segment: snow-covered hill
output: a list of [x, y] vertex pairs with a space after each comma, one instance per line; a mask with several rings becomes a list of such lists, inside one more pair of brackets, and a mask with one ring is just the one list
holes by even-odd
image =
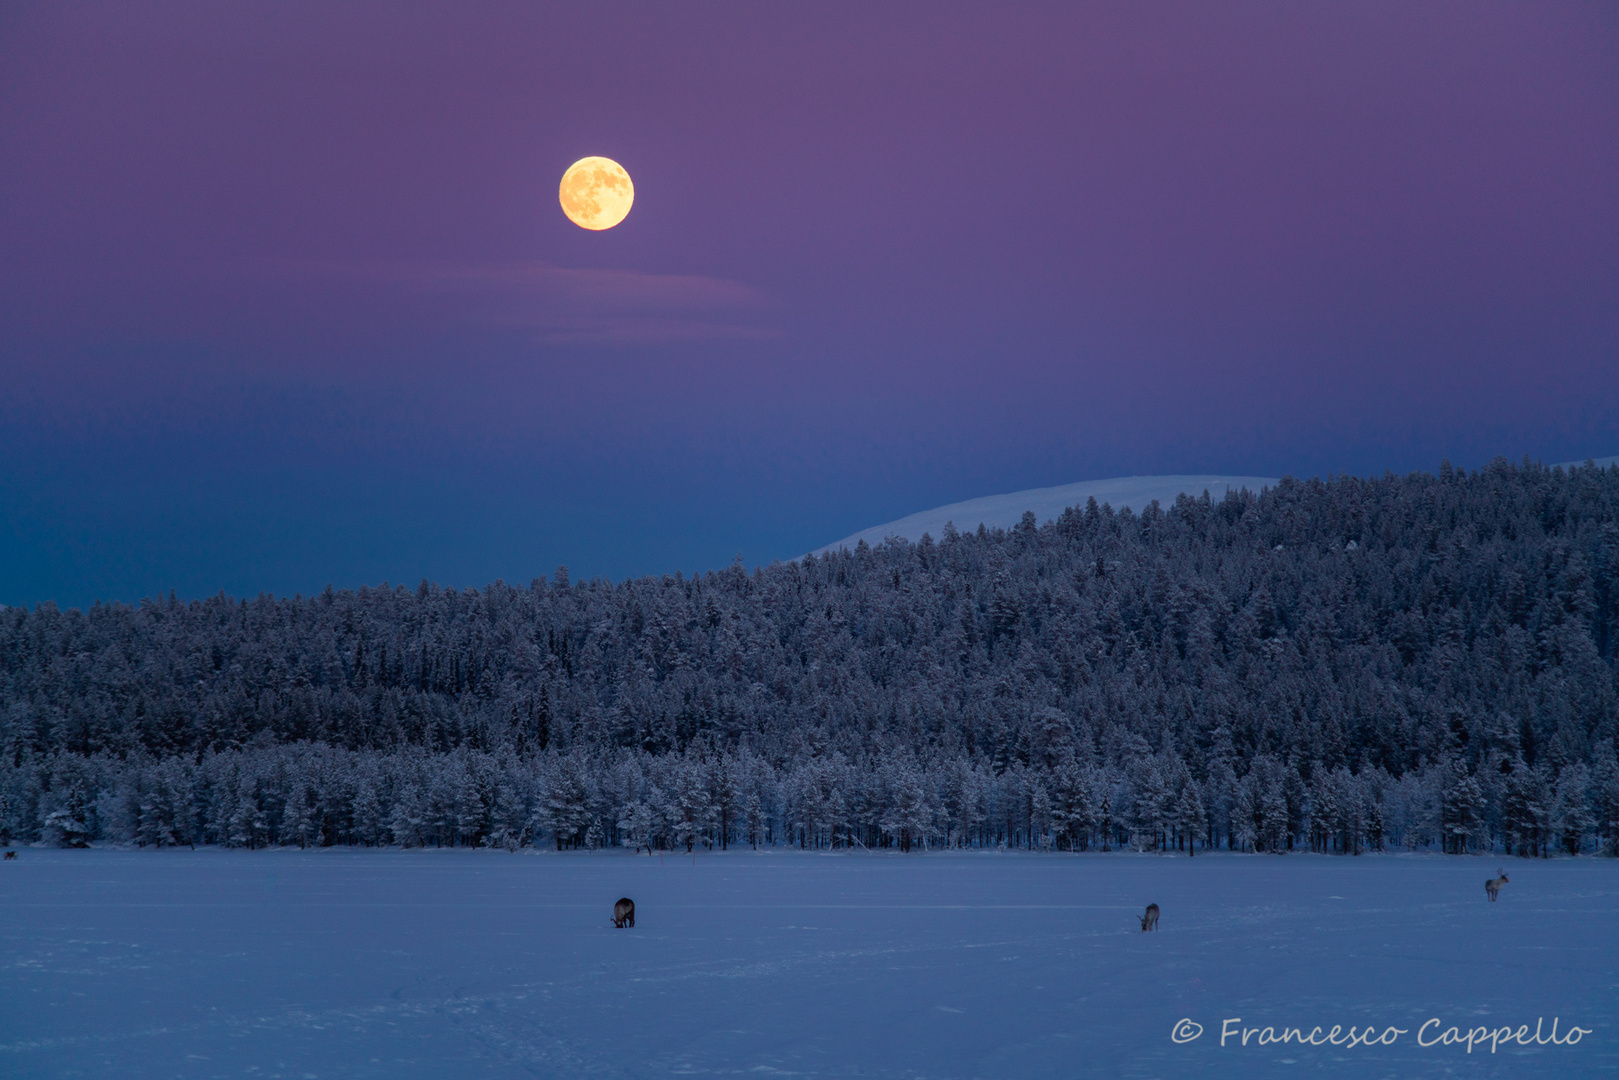
[[1228, 489], [1249, 489], [1257, 494], [1263, 487], [1277, 485], [1278, 478], [1243, 476], [1199, 475], [1165, 475], [1120, 477], [988, 496], [939, 507], [866, 529], [817, 550], [817, 555], [844, 547], [853, 548], [862, 540], [873, 546], [893, 536], [916, 542], [925, 532], [938, 539], [949, 522], [959, 531], [974, 531], [981, 524], [991, 528], [1011, 528], [1028, 511], [1033, 511], [1040, 522], [1057, 518], [1068, 506], [1083, 506], [1091, 497], [1118, 510], [1128, 506], [1138, 513], [1154, 500], [1167, 509], [1181, 492], [1198, 496], [1207, 490], [1212, 498], [1221, 499]]

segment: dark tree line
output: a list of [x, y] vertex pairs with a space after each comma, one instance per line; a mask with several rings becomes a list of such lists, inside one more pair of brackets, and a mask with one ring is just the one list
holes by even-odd
[[1272, 490], [1116, 513], [1093, 502], [1050, 522], [866, 547], [791, 564], [619, 582], [555, 580], [460, 591], [428, 585], [260, 598], [0, 610], [0, 840], [30, 843], [403, 844], [691, 847], [699, 845], [924, 846], [1362, 851], [1390, 847], [1619, 854], [1619, 641], [1619, 468], [1561, 470], [1499, 460], [1480, 471], [1283, 482]]

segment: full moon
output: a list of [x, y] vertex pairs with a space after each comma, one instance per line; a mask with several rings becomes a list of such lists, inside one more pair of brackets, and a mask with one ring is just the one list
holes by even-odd
[[592, 156], [577, 161], [566, 170], [560, 185], [559, 197], [561, 206], [568, 218], [582, 228], [599, 231], [614, 227], [626, 217], [633, 203], [634, 189], [629, 174], [616, 162], [606, 157]]

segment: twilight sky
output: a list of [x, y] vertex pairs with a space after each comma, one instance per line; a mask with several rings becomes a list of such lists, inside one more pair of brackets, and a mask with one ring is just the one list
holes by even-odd
[[[601, 4], [62, 4], [0, 6], [0, 604], [298, 592], [427, 578], [461, 586], [550, 574], [627, 576], [787, 558], [886, 519], [978, 495], [1134, 473], [1369, 474], [1532, 456], [1549, 462], [1619, 453], [1619, 7], [1609, 4]], [[555, 192], [568, 164], [593, 153], [618, 159], [635, 179], [635, 208], [617, 229], [588, 233], [563, 218]]]

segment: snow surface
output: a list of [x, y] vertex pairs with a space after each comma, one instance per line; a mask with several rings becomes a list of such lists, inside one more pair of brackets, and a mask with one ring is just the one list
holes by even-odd
[[1166, 511], [1182, 492], [1199, 497], [1206, 489], [1214, 500], [1223, 498], [1228, 488], [1246, 488], [1257, 494], [1266, 486], [1276, 486], [1278, 478], [1204, 475], [1167, 475], [1163, 476], [1135, 476], [1083, 482], [977, 498], [924, 511], [881, 525], [869, 528], [815, 551], [816, 556], [840, 548], [854, 548], [861, 539], [874, 546], [891, 537], [901, 537], [914, 543], [925, 533], [939, 540], [948, 522], [961, 532], [975, 531], [980, 526], [1007, 529], [1017, 524], [1025, 512], [1033, 511], [1040, 522], [1057, 519], [1068, 506], [1083, 507], [1092, 496], [1100, 504], [1110, 504], [1116, 512], [1128, 506], [1138, 514], [1156, 499]]
[[[1610, 859], [1511, 860], [1500, 902], [1487, 904], [1482, 883], [1500, 861], [1436, 856], [1138, 856], [1132, 855], [699, 853], [696, 858], [474, 851], [59, 851], [28, 848], [0, 867], [0, 1076], [469, 1078], [712, 1075], [851, 1077], [1597, 1076], [1619, 1071], [1619, 865]], [[1218, 1046], [1222, 1020], [1239, 1016], [1242, 1025], [1406, 1027], [1391, 1047]], [[1574, 1046], [1418, 1047], [1416, 1029], [1430, 1016], [1450, 1027], [1571, 1024], [1594, 1030]], [[637, 928], [613, 930], [609, 912], [621, 894], [637, 901]], [[1162, 907], [1161, 932], [1143, 935], [1136, 918], [1149, 900]], [[1176, 1045], [1170, 1031], [1183, 1016], [1203, 1025], [1201, 1038]]]

